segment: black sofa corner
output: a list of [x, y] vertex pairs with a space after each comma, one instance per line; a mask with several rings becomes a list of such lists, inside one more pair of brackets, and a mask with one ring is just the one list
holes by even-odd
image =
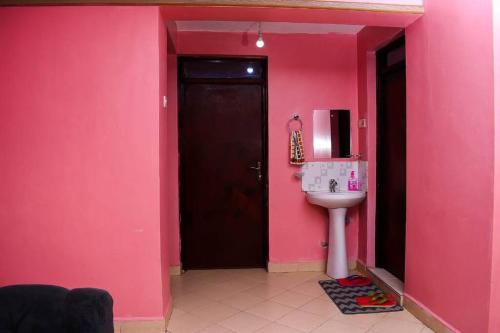
[[58, 286], [42, 285], [15, 285], [0, 288], [0, 333], [114, 333], [113, 322], [113, 300], [110, 294], [104, 290], [89, 288], [82, 288], [70, 290]]

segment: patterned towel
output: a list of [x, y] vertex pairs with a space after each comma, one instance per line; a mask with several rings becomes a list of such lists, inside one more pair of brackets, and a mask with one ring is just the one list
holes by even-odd
[[293, 130], [290, 134], [290, 164], [295, 165], [303, 165], [305, 161], [304, 154], [304, 150], [301, 130]]

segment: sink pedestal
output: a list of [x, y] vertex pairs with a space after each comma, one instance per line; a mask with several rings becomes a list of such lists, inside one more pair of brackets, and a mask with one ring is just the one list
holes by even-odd
[[348, 192], [306, 192], [306, 198], [310, 203], [321, 206], [328, 209], [329, 213], [329, 242], [327, 264], [327, 275], [335, 279], [348, 277], [348, 269], [346, 247], [345, 224], [345, 219], [347, 208], [357, 206], [365, 197], [367, 192], [361, 191], [350, 191]]
[[329, 240], [327, 264], [327, 275], [335, 279], [348, 277], [348, 268], [346, 248], [345, 225], [345, 219], [347, 208], [336, 208], [334, 209], [328, 209], [329, 213]]

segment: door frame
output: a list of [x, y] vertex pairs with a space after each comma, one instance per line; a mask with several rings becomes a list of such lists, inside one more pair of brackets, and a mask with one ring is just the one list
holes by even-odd
[[[405, 33], [403, 33], [383, 47], [376, 51], [375, 61], [376, 77], [376, 151], [375, 182], [376, 186], [375, 191], [377, 199], [379, 196], [379, 183], [378, 179], [381, 155], [381, 140], [380, 136], [381, 132], [381, 112], [379, 111], [383, 109], [383, 104], [381, 86], [381, 75], [406, 68], [406, 53], [404, 61], [398, 63], [385, 70], [381, 74], [380, 69], [380, 59], [379, 55], [383, 56], [400, 47], [406, 45]], [[378, 200], [375, 201], [375, 241], [374, 266], [377, 268], [380, 261], [379, 256], [379, 247], [378, 243], [379, 237], [379, 232], [377, 227], [380, 215]], [[407, 220], [407, 191], [405, 185], [405, 225]], [[405, 136], [407, 132], [406, 119], [406, 114], [407, 110], [405, 108]], [[405, 274], [406, 272], [406, 253], [404, 257], [405, 265]], [[405, 253], [406, 251], [406, 231], [405, 233]], [[405, 169], [407, 162], [407, 158], [405, 154]]]
[[[184, 80], [181, 73], [183, 60], [258, 60], [262, 62], [263, 74], [260, 84], [262, 91], [262, 110], [261, 114], [263, 127], [262, 130], [262, 180], [261, 184], [263, 192], [263, 216], [262, 216], [264, 228], [263, 232], [264, 256], [262, 266], [267, 269], [267, 265], [269, 258], [269, 187], [268, 176], [269, 172], [268, 143], [268, 56], [244, 56], [222, 55], [185, 55], [181, 54], [177, 56], [177, 90], [178, 98], [177, 109], [178, 115], [177, 119], [178, 123], [178, 152], [179, 156], [178, 175], [179, 205], [180, 266], [183, 267], [183, 249], [182, 242], [184, 238], [185, 229], [182, 222], [183, 218], [182, 214], [184, 209], [185, 200], [184, 198], [185, 192], [181, 181], [182, 177], [182, 143], [183, 137], [182, 128], [184, 92], [184, 84], [190, 80]], [[192, 79], [191, 82], [198, 82], [202, 81], [219, 83], [236, 84], [246, 83], [245, 79]]]

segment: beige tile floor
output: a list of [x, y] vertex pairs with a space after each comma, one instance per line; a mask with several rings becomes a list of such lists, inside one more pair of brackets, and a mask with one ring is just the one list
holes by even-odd
[[171, 277], [171, 290], [173, 298], [173, 311], [166, 331], [172, 333], [220, 333], [249, 332], [272, 333], [298, 333], [302, 332], [327, 333], [425, 333], [432, 332], [407, 311], [378, 314], [343, 315], [322, 290], [317, 281], [328, 278], [325, 274], [313, 272], [278, 273], [268, 273], [262, 269], [245, 269], [243, 270], [219, 270], [189, 271], [182, 275]]

